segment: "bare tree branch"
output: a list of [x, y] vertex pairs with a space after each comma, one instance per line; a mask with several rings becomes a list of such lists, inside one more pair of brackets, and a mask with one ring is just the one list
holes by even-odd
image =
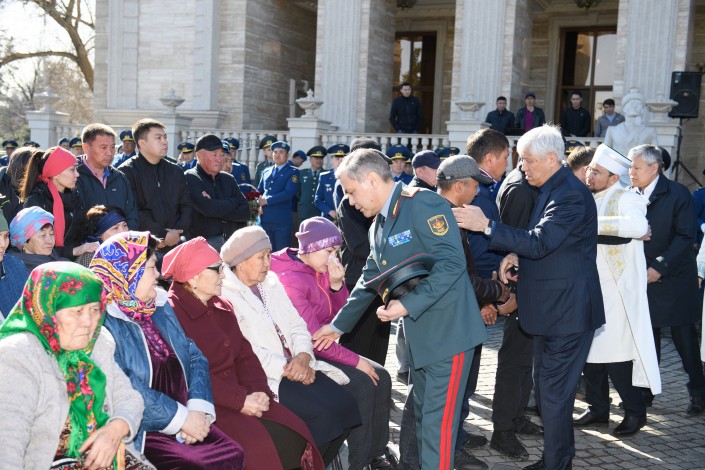
[[35, 52], [28, 52], [24, 53], [16, 52], [11, 53], [0, 58], [0, 67], [19, 60], [42, 57], [62, 57], [67, 58], [75, 62], [79, 65], [77, 55], [63, 51], [37, 51]]

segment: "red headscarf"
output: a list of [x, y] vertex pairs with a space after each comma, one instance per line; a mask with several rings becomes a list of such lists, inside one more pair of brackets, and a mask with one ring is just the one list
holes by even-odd
[[164, 256], [162, 266], [162, 273], [165, 278], [173, 277], [175, 281], [184, 283], [196, 276], [210, 266], [221, 261], [219, 253], [211, 247], [203, 237], [197, 237], [174, 248]]
[[47, 184], [53, 199], [53, 207], [52, 211], [54, 218], [55, 247], [64, 247], [65, 223], [63, 202], [57, 188], [51, 179], [77, 163], [76, 157], [68, 151], [60, 147], [55, 148], [46, 160], [42, 172], [39, 177], [39, 180]]

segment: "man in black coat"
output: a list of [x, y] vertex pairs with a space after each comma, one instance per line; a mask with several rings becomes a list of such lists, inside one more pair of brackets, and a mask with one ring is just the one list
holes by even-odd
[[398, 133], [404, 133], [411, 134], [418, 133], [423, 122], [423, 113], [421, 104], [418, 98], [412, 95], [412, 85], [406, 82], [401, 84], [400, 89], [401, 96], [394, 99], [390, 112], [389, 121]]
[[571, 106], [564, 110], [561, 120], [561, 129], [564, 136], [580, 137], [584, 137], [589, 135], [591, 127], [591, 120], [590, 113], [582, 107], [582, 93], [576, 90], [571, 93]]
[[[643, 242], [647, 265], [647, 293], [657, 355], [660, 362], [660, 333], [662, 327], [670, 327], [672, 338], [689, 378], [687, 386], [691, 399], [686, 413], [693, 415], [702, 413], [705, 409], [705, 378], [699, 352], [698, 334], [695, 326], [699, 320], [698, 278], [694, 247], [696, 227], [696, 216], [694, 203], [687, 188], [679, 183], [668, 179], [659, 172], [663, 163], [661, 149], [652, 145], [640, 145], [631, 149], [628, 156], [632, 163], [629, 173], [633, 188], [647, 200], [647, 218], [652, 231], [650, 240]], [[647, 405], [654, 398], [647, 395]]]

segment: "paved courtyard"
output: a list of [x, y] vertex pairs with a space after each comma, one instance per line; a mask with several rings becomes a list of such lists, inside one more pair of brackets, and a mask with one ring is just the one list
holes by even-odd
[[[685, 385], [687, 378], [671, 340], [665, 335], [662, 341], [662, 371], [663, 393], [655, 398], [653, 407], [648, 409], [648, 424], [636, 436], [619, 440], [610, 434], [614, 427], [622, 421], [623, 413], [617, 406], [620, 402], [619, 396], [612, 390], [612, 412], [609, 428], [579, 429], [575, 430], [576, 456], [572, 463], [575, 468], [614, 469], [705, 469], [705, 415], [690, 417], [685, 412], [689, 401]], [[481, 368], [477, 391], [471, 402], [471, 414], [465, 423], [466, 429], [475, 434], [481, 433], [490, 439], [492, 431], [491, 410], [498, 350], [502, 336], [502, 319], [489, 329], [489, 338], [483, 348]], [[474, 451], [474, 455], [488, 463], [491, 469], [498, 470], [521, 468], [540, 459], [543, 439], [533, 439], [520, 436], [521, 440], [531, 455], [529, 462], [512, 461], [487, 446]], [[391, 436], [394, 443], [398, 443], [401, 412], [406, 395], [406, 386], [393, 379], [393, 393], [394, 407], [392, 411]], [[397, 364], [394, 349], [394, 336], [392, 336], [386, 366], [393, 378], [396, 374]], [[577, 400], [574, 413], [578, 415], [587, 409], [587, 403]], [[531, 416], [535, 422], [539, 419], [535, 416]]]

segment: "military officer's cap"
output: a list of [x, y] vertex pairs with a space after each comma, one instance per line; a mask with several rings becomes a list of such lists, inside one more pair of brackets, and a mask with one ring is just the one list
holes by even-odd
[[69, 138], [65, 137], [62, 137], [58, 142], [58, 144], [59, 146], [65, 143], [67, 144], [71, 143], [70, 142]]
[[231, 153], [231, 148], [229, 143], [224, 140], [222, 141], [222, 145], [224, 153], [229, 154]]
[[565, 143], [565, 155], [568, 156], [575, 148], [584, 146], [584, 144], [583, 143], [576, 140], [566, 140]]
[[267, 136], [263, 137], [259, 144], [259, 149], [265, 149], [270, 147], [271, 145], [277, 141], [276, 137], [269, 135], [265, 135]]
[[197, 152], [201, 150], [214, 151], [223, 148], [222, 142], [220, 138], [213, 134], [205, 134], [198, 139], [196, 143], [195, 150]]
[[275, 150], [279, 148], [285, 149], [284, 150], [288, 153], [290, 150], [290, 146], [287, 142], [281, 141], [277, 141], [271, 144], [271, 150]]
[[429, 150], [424, 150], [415, 154], [411, 162], [413, 168], [428, 167], [432, 169], [437, 169], [441, 163], [440, 157], [434, 152]]
[[461, 154], [460, 153], [460, 149], [456, 147], [442, 147], [440, 152], [436, 152], [442, 160], [444, 160], [452, 156]]
[[230, 150], [238, 150], [239, 148], [239, 140], [235, 138], [231, 137], [228, 137], [223, 139], [222, 138], [223, 142], [227, 142], [229, 144]]
[[181, 143], [177, 145], [177, 149], [182, 153], [184, 153], [184, 154], [193, 152], [195, 148], [195, 144], [188, 142], [181, 142]]
[[14, 140], [6, 140], [2, 142], [2, 147], [6, 149], [13, 149], [18, 147], [18, 145], [16, 141]]
[[365, 283], [365, 287], [373, 289], [380, 295], [386, 307], [391, 300], [397, 300], [413, 290], [418, 284], [423, 279], [429, 275], [434, 263], [434, 257], [427, 253], [419, 253], [407, 259], [392, 267], [375, 278]]
[[69, 143], [70, 147], [81, 147], [82, 145], [82, 141], [80, 137], [75, 137], [71, 139]]
[[394, 144], [396, 145], [391, 146], [387, 149], [386, 154], [391, 160], [400, 159], [406, 160], [411, 157], [411, 153], [407, 147], [403, 145], [399, 144]]
[[23, 146], [27, 147], [40, 148], [40, 145], [36, 142], [29, 140], [31, 141], [25, 141], [23, 144]]
[[134, 142], [134, 140], [133, 135], [131, 130], [127, 129], [128, 130], [124, 130], [120, 133], [119, 137], [121, 141], [129, 141]]
[[304, 150], [297, 150], [292, 156], [292, 158], [297, 157], [301, 158], [304, 162], [305, 161], [307, 160], [307, 156], [305, 152], [302, 151]]
[[315, 146], [310, 149], [307, 153], [308, 157], [317, 157], [324, 158], [327, 154], [327, 150], [325, 147], [318, 145], [320, 146]]
[[337, 144], [328, 148], [327, 152], [332, 156], [339, 157], [343, 157], [350, 153], [350, 148], [348, 145], [342, 144]]

